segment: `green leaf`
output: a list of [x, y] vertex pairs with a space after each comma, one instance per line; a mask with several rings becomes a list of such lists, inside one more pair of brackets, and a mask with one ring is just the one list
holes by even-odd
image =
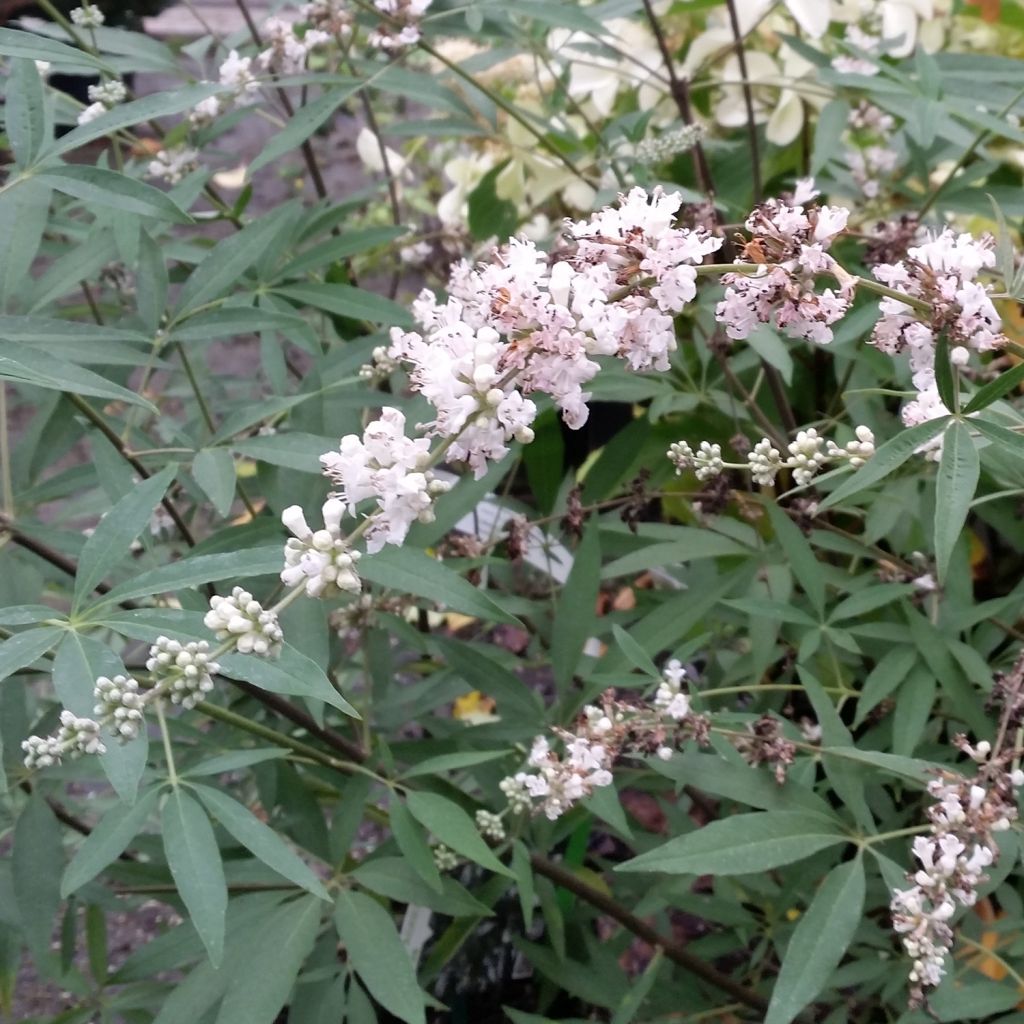
[[606, 580], [643, 572], [652, 568], [692, 561], [736, 555], [747, 556], [751, 554], [750, 549], [730, 538], [715, 534], [705, 529], [678, 527], [679, 539], [649, 545], [613, 560], [602, 569], [601, 578]]
[[59, 358], [54, 354], [8, 340], [0, 339], [0, 378], [47, 389], [125, 402], [145, 409], [157, 415], [157, 410], [148, 400], [92, 371]]
[[285, 695], [307, 697], [330, 704], [353, 718], [360, 718], [358, 712], [340, 694], [317, 663], [289, 645], [285, 644], [278, 659], [270, 660], [253, 655], [233, 654], [224, 655], [218, 658], [222, 673], [229, 678], [241, 679], [267, 691]]
[[52, 957], [50, 946], [55, 920], [60, 903], [60, 877], [64, 867], [61, 833], [56, 817], [42, 796], [35, 791], [18, 818], [14, 831], [11, 870], [15, 900], [26, 941], [38, 969], [45, 974]]
[[806, 537], [783, 510], [773, 500], [765, 500], [763, 504], [771, 521], [775, 536], [781, 546], [786, 557], [786, 563], [808, 598], [819, 617], [823, 616], [825, 603], [825, 584], [822, 569]]
[[259, 152], [247, 167], [246, 180], [251, 182], [256, 172], [262, 167], [284, 155], [292, 153], [327, 121], [342, 104], [364, 85], [361, 81], [342, 89], [326, 90], [320, 97], [296, 111], [289, 119], [285, 128], [264, 143]]
[[519, 222], [519, 213], [515, 203], [499, 197], [496, 190], [496, 184], [498, 176], [506, 166], [507, 160], [487, 172], [468, 196], [468, 224], [471, 236], [477, 241], [482, 241], [492, 237], [502, 239], [513, 235]]
[[963, 422], [956, 422], [946, 432], [936, 483], [935, 532], [936, 574], [940, 584], [944, 582], [954, 548], [962, 533], [979, 478], [980, 464], [978, 453], [968, 428]]
[[[94, 703], [93, 691], [98, 676], [112, 677], [126, 672], [123, 662], [111, 648], [93, 637], [74, 632], [67, 632], [57, 651], [53, 666], [53, 684], [59, 698], [68, 709], [80, 716], [92, 716]], [[148, 734], [144, 731], [130, 743], [122, 743], [106, 725], [101, 732], [106, 751], [98, 756], [101, 766], [122, 801], [130, 804], [135, 801], [138, 786], [146, 767], [148, 748]]]
[[320, 458], [323, 453], [336, 447], [337, 439], [298, 432], [288, 432], [273, 435], [249, 438], [232, 443], [231, 448], [239, 454], [266, 463], [290, 469], [314, 473], [322, 473]]
[[514, 877], [484, 842], [471, 817], [457, 804], [437, 794], [411, 790], [406, 796], [406, 804], [411, 814], [432, 833], [440, 842], [485, 868], [496, 873]]
[[661, 679], [661, 674], [656, 665], [641, 645], [636, 642], [619, 624], [613, 624], [612, 630], [616, 643], [622, 652], [637, 669], [656, 679]]
[[349, 876], [371, 891], [401, 903], [423, 906], [447, 916], [465, 916], [484, 917], [492, 915], [492, 910], [471, 896], [465, 888], [448, 877], [442, 878], [442, 891], [438, 893], [422, 879], [404, 857], [375, 857], [361, 863]]
[[[0, 316], [0, 338], [28, 346], [37, 346], [45, 355], [53, 355], [76, 364], [93, 364], [138, 366], [146, 357], [152, 340], [142, 333], [77, 321], [31, 316]], [[153, 365], [166, 365], [157, 359]]]
[[587, 530], [575, 554], [573, 565], [559, 599], [552, 626], [550, 658], [556, 688], [562, 693], [571, 682], [587, 639], [593, 633], [596, 621], [596, 606], [601, 574], [599, 534], [595, 523]]
[[207, 951], [212, 965], [218, 968], [223, 957], [227, 898], [227, 888], [220, 854], [211, 824], [201, 806], [179, 787], [168, 796], [162, 812], [162, 830], [164, 850], [173, 879], [193, 924]]
[[222, 1004], [215, 1024], [274, 1024], [286, 1003], [301, 969], [313, 949], [321, 921], [321, 903], [315, 899], [304, 897], [278, 907], [258, 924], [263, 940], [255, 943], [248, 956], [236, 963], [230, 957], [230, 971]]
[[63, 875], [60, 891], [65, 898], [93, 879], [105, 868], [120, 856], [150, 818], [156, 806], [161, 790], [154, 787], [145, 793], [132, 806], [121, 802], [110, 808], [96, 824], [80, 845]]
[[367, 252], [394, 241], [408, 233], [405, 227], [371, 227], [362, 229], [347, 231], [339, 237], [333, 237], [300, 253], [279, 272], [282, 278], [293, 278], [312, 271], [317, 271], [342, 259]]
[[192, 219], [168, 194], [125, 175], [108, 169], [83, 165], [62, 164], [55, 167], [48, 167], [36, 173], [35, 178], [74, 198], [112, 208], [123, 214], [130, 213], [183, 224], [192, 223]]
[[27, 293], [33, 286], [29, 271], [36, 257], [49, 220], [52, 190], [39, 182], [31, 181], [21, 185], [11, 201], [0, 200], [0, 309], [8, 310], [26, 305]]
[[360, 559], [358, 569], [362, 579], [399, 592], [427, 599], [453, 610], [478, 617], [487, 622], [499, 622], [520, 625], [519, 620], [504, 610], [483, 590], [471, 584], [446, 565], [421, 551], [410, 548], [387, 546], [380, 551]]
[[529, 851], [521, 839], [515, 839], [513, 843], [511, 867], [516, 878], [516, 884], [524, 926], [527, 933], [531, 930], [534, 910], [535, 890], [533, 871]]
[[154, 509], [161, 500], [177, 471], [177, 465], [171, 464], [152, 477], [141, 482], [102, 517], [83, 547], [79, 560], [75, 583], [73, 610], [77, 611], [115, 566], [129, 553], [131, 545], [149, 523]]
[[389, 802], [389, 823], [396, 842], [404, 857], [427, 885], [438, 892], [443, 891], [443, 882], [434, 860], [433, 855], [420, 826], [412, 816], [402, 801], [396, 794], [392, 793]]
[[823, 511], [866, 489], [886, 477], [910, 458], [918, 448], [945, 430], [952, 418], [948, 416], [943, 416], [918, 425], [902, 432], [880, 446], [864, 466], [858, 469], [818, 505], [819, 511]]
[[362, 893], [342, 890], [337, 897], [334, 916], [336, 927], [350, 964], [370, 993], [384, 1008], [407, 1024], [425, 1024], [425, 1002], [406, 948], [399, 936], [391, 917], [374, 899]]
[[987, 407], [1024, 384], [1024, 361], [982, 386], [971, 398], [964, 408], [964, 414], [969, 415]]
[[96, 57], [76, 47], [47, 38], [37, 33], [0, 28], [0, 55], [31, 60], [43, 60], [59, 65], [61, 69], [76, 69], [94, 73], [100, 69], [112, 74], [115, 70]]
[[691, 833], [675, 838], [656, 848], [618, 866], [616, 870], [717, 876], [755, 873], [804, 859], [825, 848], [847, 841], [835, 820], [801, 811], [770, 811], [742, 814], [712, 822]]
[[181, 289], [176, 306], [175, 321], [183, 320], [189, 312], [232, 290], [242, 275], [265, 254], [267, 242], [281, 229], [280, 217], [263, 217], [251, 223], [241, 230], [218, 241], [192, 270]]
[[208, 758], [191, 767], [178, 772], [183, 777], [201, 777], [231, 772], [270, 760], [276, 760], [288, 756], [291, 751], [280, 747], [269, 747], [238, 750]]
[[412, 327], [411, 315], [406, 308], [391, 300], [373, 293], [341, 283], [308, 283], [276, 288], [275, 293], [301, 305], [314, 307], [336, 315], [388, 326]]
[[996, 423], [980, 417], [976, 417], [971, 420], [971, 426], [989, 440], [996, 444], [1001, 450], [1018, 458], [1024, 457], [1024, 446], [1020, 435]]
[[0, 681], [18, 671], [31, 665], [45, 653], [51, 649], [64, 634], [64, 630], [49, 625], [17, 633], [0, 643]]
[[513, 751], [507, 750], [497, 750], [493, 751], [471, 751], [451, 753], [428, 758], [410, 767], [402, 772], [400, 778], [410, 778], [455, 771], [500, 759], [508, 756]]
[[153, 119], [183, 112], [190, 109], [207, 97], [227, 91], [225, 87], [211, 82], [157, 91], [156, 93], [115, 106], [91, 121], [80, 125], [58, 139], [47, 155], [60, 155], [80, 147], [91, 141], [111, 135], [122, 128], [144, 123]]
[[838, 865], [826, 877], [797, 926], [789, 943], [773, 991], [764, 1024], [789, 1024], [825, 987], [851, 941], [862, 917], [865, 893], [865, 879], [862, 859], [859, 855], [854, 860]]
[[871, 766], [881, 770], [890, 775], [908, 779], [920, 784], [928, 783], [934, 776], [936, 766], [924, 760], [876, 751], [866, 751], [851, 747], [834, 746], [823, 750], [821, 755], [825, 758], [843, 759]]
[[105, 602], [118, 602], [138, 597], [176, 591], [184, 588], [235, 577], [249, 577], [278, 574], [283, 564], [282, 544], [229, 552], [194, 556], [138, 574], [134, 578], [116, 586], [101, 599]]
[[833, 609], [829, 616], [829, 622], [836, 622], [859, 617], [876, 610], [914, 592], [913, 584], [886, 583], [874, 584], [846, 598]]
[[43, 87], [40, 75], [33, 61], [28, 59], [15, 59], [10, 62], [5, 100], [5, 129], [19, 168], [26, 168], [32, 164], [46, 140], [46, 124]]
[[192, 472], [196, 482], [210, 500], [219, 515], [226, 516], [230, 511], [235, 496], [236, 471], [233, 457], [230, 452], [223, 448], [208, 448], [200, 450], [193, 459]]
[[204, 785], [192, 784], [193, 789], [207, 808], [231, 835], [261, 861], [279, 874], [321, 899], [329, 901], [330, 897], [320, 880], [309, 867], [278, 835], [275, 831], [260, 821], [243, 805], [220, 791]]
[[939, 336], [935, 349], [935, 373], [937, 389], [942, 402], [950, 411], [959, 412], [959, 393], [950, 359], [948, 337], [944, 330]]

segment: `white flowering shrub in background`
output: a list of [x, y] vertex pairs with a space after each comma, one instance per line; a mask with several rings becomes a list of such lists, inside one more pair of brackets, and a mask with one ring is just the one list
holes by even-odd
[[[317, 0], [258, 19], [238, 0], [247, 32], [171, 46], [110, 25], [99, 5], [63, 12], [45, 0], [38, 18], [1, 28], [6, 166], [0, 193], [0, 558], [0, 1005], [20, 1019], [171, 1024], [607, 1020], [821, 1021], [1016, 1020], [1024, 1001], [1020, 794], [1024, 779], [1024, 352], [1020, 336], [1024, 15], [1015, 3], [924, 0], [454, 4], [433, 0]], [[106, 922], [164, 904], [167, 928], [115, 951]], [[61, 1014], [32, 1017], [19, 1001], [26, 965], [65, 995]], [[239, 170], [234, 130], [254, 118], [273, 126], [264, 147]], [[334, 173], [331, 144], [346, 135], [370, 185]], [[262, 198], [284, 179], [295, 195], [275, 205]], [[177, 82], [147, 95], [149, 72]]]

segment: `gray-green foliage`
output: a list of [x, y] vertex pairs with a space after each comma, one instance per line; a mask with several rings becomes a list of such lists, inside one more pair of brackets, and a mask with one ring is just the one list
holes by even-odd
[[[22, 951], [77, 1004], [55, 1020], [269, 1024], [288, 1006], [291, 1024], [444, 1021], [457, 1001], [467, 1019], [525, 1021], [716, 1019], [925, 1021], [906, 1009], [906, 964], [889, 924], [890, 891], [905, 884], [910, 836], [926, 829], [927, 783], [939, 770], [967, 771], [949, 741], [958, 733], [991, 740], [998, 718], [985, 704], [1022, 640], [1024, 448], [1019, 346], [961, 372], [944, 334], [935, 347], [935, 381], [946, 413], [905, 429], [899, 402], [912, 393], [908, 368], [868, 345], [878, 297], [860, 294], [829, 348], [793, 342], [772, 326], [724, 349], [713, 316], [722, 288], [710, 280], [675, 326], [680, 346], [667, 373], [630, 374], [605, 359], [592, 394], [624, 414], [621, 428], [572, 461], [554, 409], [542, 403], [534, 438], [478, 479], [464, 471], [406, 543], [361, 557], [362, 596], [280, 602], [284, 642], [276, 660], [224, 650], [214, 688], [192, 709], [165, 700], [150, 732], [124, 745], [105, 727], [106, 753], [29, 772], [20, 743], [56, 731], [61, 708], [88, 717], [97, 676], [145, 675], [150, 644], [206, 641], [208, 598], [242, 586], [268, 607], [280, 599], [284, 508], [319, 506], [328, 493], [318, 458], [391, 405], [416, 424], [431, 415], [400, 370], [374, 380], [361, 370], [394, 327], [411, 328], [409, 302], [423, 281], [442, 289], [446, 264], [489, 239], [579, 213], [568, 187], [586, 185], [599, 207], [629, 181], [703, 199], [704, 170], [683, 151], [655, 167], [635, 157], [649, 130], [666, 133], [680, 115], [667, 92], [649, 107], [635, 83], [597, 111], [572, 76], [630, 64], [630, 42], [607, 28], [624, 16], [646, 25], [637, 5], [515, 2], [437, 5], [419, 47], [391, 57], [332, 45], [301, 73], [261, 82], [265, 97], [292, 96], [236, 196], [225, 198], [210, 162], [234, 121], [260, 115], [244, 104], [197, 128], [186, 117], [199, 102], [230, 100], [228, 86], [190, 81], [206, 43], [180, 49], [126, 30], [0, 29], [8, 174], [0, 190], [0, 382], [4, 383], [0, 605], [0, 1009], [9, 1004]], [[787, 34], [786, 45], [809, 61], [805, 136], [782, 145], [756, 124], [766, 194], [779, 194], [810, 169], [826, 194], [857, 195], [843, 134], [862, 99], [892, 116], [903, 176], [858, 210], [860, 228], [925, 207], [929, 223], [993, 230], [1011, 340], [1023, 273], [1013, 251], [1023, 210], [1019, 164], [1021, 63], [1004, 56], [955, 52], [885, 59], [878, 76], [848, 75], [832, 65], [843, 35], [834, 24], [825, 43]], [[535, 737], [574, 729], [583, 708], [604, 698], [648, 707], [670, 658], [689, 664], [692, 711], [709, 716], [709, 734], [662, 759], [664, 736], [649, 736], [614, 768], [614, 781], [550, 820], [515, 808], [501, 782], [522, 770]], [[966, 943], [930, 1006], [938, 1020], [1016, 1019], [1023, 912], [1017, 828], [1004, 833], [979, 906], [955, 922]], [[805, 488], [758, 490], [739, 472], [711, 482], [673, 474], [665, 449], [685, 437], [739, 452], [766, 433], [788, 438], [790, 420], [846, 442], [855, 423], [870, 426], [879, 444], [865, 466], [823, 474]], [[317, 146], [364, 97], [409, 168], [349, 194], [317, 193]], [[755, 199], [747, 140], [718, 109], [722, 61], [698, 67], [689, 101], [715, 135], [704, 148], [721, 226], [740, 224]], [[78, 75], [177, 74], [184, 84], [125, 102], [74, 127], [81, 105], [52, 87], [35, 60]], [[162, 900], [181, 918], [118, 963], [107, 956], [106, 914]], [[165, 148], [194, 141], [201, 160], [166, 189], [148, 178], [140, 138], [159, 129]], [[721, 0], [691, 0], [664, 13], [678, 57], [704, 29], [727, 24]], [[458, 229], [437, 220], [438, 201], [462, 171], [450, 157], [480, 159]], [[743, 745], [767, 721], [792, 755], [776, 775]], [[295, 197], [262, 211], [261, 185], [305, 174]], [[515, 555], [504, 527], [534, 521], [532, 557]], [[845, 268], [870, 277], [854, 231], [837, 245]], [[532, 65], [542, 88], [518, 90], [517, 63], [489, 73], [508, 56]], [[432, 251], [426, 267], [406, 268], [399, 253], [415, 237]], [[1002, 12], [1005, 47], [1024, 35], [1019, 12]], [[523, 984], [504, 990], [488, 973], [500, 959]], [[958, 45], [984, 27], [958, 6]], [[482, 834], [476, 812], [500, 814], [505, 835]], [[361, 39], [378, 16], [360, 0], [353, 7]], [[749, 47], [778, 45], [779, 34], [752, 31]], [[569, 31], [578, 67], [558, 64]], [[471, 41], [471, 58], [439, 41]]]

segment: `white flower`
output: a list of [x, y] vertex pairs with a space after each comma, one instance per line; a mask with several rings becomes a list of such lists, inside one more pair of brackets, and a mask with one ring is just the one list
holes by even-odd
[[[160, 693], [168, 695], [173, 704], [179, 704], [188, 709], [194, 707], [214, 686], [212, 675], [219, 671], [219, 665], [209, 659], [209, 644], [205, 641], [183, 643], [161, 636], [150, 649], [146, 665]], [[210, 612], [206, 617], [205, 623], [208, 628], [214, 628], [209, 620], [214, 613]], [[210, 602], [228, 600], [214, 597]], [[241, 640], [237, 648], [244, 653]], [[235, 595], [239, 594], [240, 588], [236, 588]], [[218, 633], [218, 638], [226, 639]]]
[[252, 594], [236, 586], [229, 597], [216, 595], [210, 599], [210, 609], [204, 617], [204, 624], [215, 633], [217, 640], [233, 640], [238, 653], [274, 657], [280, 652], [283, 636], [276, 613], [264, 609]]
[[[435, 478], [428, 468], [430, 457], [430, 442], [428, 438], [411, 439], [405, 435], [405, 415], [396, 409], [385, 406], [379, 419], [368, 425], [362, 437], [348, 434], [340, 440], [339, 451], [326, 453], [320, 457], [324, 472], [337, 487], [338, 505], [330, 508], [331, 519], [346, 504], [350, 514], [355, 515], [358, 506], [367, 499], [376, 499], [377, 506], [366, 534], [368, 551], [375, 552], [387, 544], [402, 544], [413, 522], [429, 522], [434, 519], [434, 499], [449, 489], [450, 483]], [[352, 579], [346, 575], [344, 589], [352, 590]], [[342, 556], [340, 549], [335, 548], [337, 558]], [[325, 506], [325, 519], [329, 509]]]
[[768, 438], [764, 438], [756, 443], [747, 457], [753, 481], [761, 486], [772, 486], [779, 471], [783, 465], [780, 452], [774, 447]]
[[290, 588], [303, 583], [308, 596], [315, 598], [332, 596], [340, 592], [360, 593], [361, 583], [355, 567], [359, 557], [359, 551], [350, 551], [343, 537], [340, 524], [345, 510], [344, 504], [337, 499], [329, 499], [321, 508], [325, 528], [314, 532], [308, 525], [300, 506], [294, 505], [285, 509], [281, 516], [283, 524], [295, 535], [286, 542], [284, 553], [285, 567], [281, 574], [282, 581]]
[[138, 682], [133, 678], [119, 674], [112, 679], [102, 676], [97, 679], [94, 691], [94, 697], [97, 702], [93, 712], [100, 720], [108, 724], [121, 741], [125, 742], [137, 738], [143, 725], [146, 695], [140, 692]]
[[475, 822], [478, 829], [485, 838], [495, 842], [503, 841], [506, 837], [506, 831], [501, 816], [482, 809], [476, 811]]
[[123, 82], [112, 78], [98, 85], [89, 85], [88, 90], [88, 99], [93, 103], [98, 102], [109, 108], [124, 101], [127, 96], [127, 89]]
[[95, 102], [81, 110], [77, 116], [77, 124], [82, 125], [92, 122], [106, 112], [108, 108], [101, 102]]
[[168, 150], [160, 150], [148, 166], [147, 175], [152, 178], [156, 178], [165, 180], [172, 185], [179, 183], [187, 173], [194, 169], [198, 156], [198, 151], [188, 147], [178, 147]]
[[89, 3], [83, 3], [83, 5], [75, 8], [70, 11], [70, 18], [73, 24], [79, 27], [92, 28], [99, 27], [103, 25], [105, 21], [105, 16], [99, 8]]

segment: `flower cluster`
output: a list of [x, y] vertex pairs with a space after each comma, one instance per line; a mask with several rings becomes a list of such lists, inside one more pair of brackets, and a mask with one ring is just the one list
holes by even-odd
[[69, 11], [69, 15], [72, 22], [76, 27], [95, 28], [102, 26], [105, 21], [105, 14], [96, 6], [87, 2]]
[[98, 85], [89, 85], [88, 90], [88, 98], [91, 103], [78, 114], [77, 123], [81, 125], [91, 122], [127, 98], [127, 88], [120, 79], [109, 79]]
[[384, 16], [371, 33], [368, 40], [371, 46], [386, 51], [397, 51], [416, 44], [421, 37], [420, 21], [431, 5], [432, 0], [373, 0], [375, 8]]
[[892, 135], [895, 128], [895, 120], [892, 116], [866, 100], [862, 100], [848, 117], [848, 130], [845, 137], [846, 145], [845, 161], [855, 182], [867, 200], [876, 199], [880, 194], [883, 180], [887, 179], [898, 166], [899, 157], [893, 145]]
[[296, 505], [286, 508], [281, 515], [282, 521], [294, 536], [286, 542], [284, 553], [285, 567], [281, 574], [281, 580], [288, 588], [303, 584], [307, 595], [314, 598], [332, 596], [340, 592], [359, 593], [362, 584], [355, 568], [360, 552], [349, 550], [341, 532], [341, 522], [346, 508], [342, 501], [332, 498], [323, 505], [322, 512], [324, 528], [314, 532], [307, 523], [302, 508]]
[[219, 67], [219, 83], [230, 91], [226, 94], [210, 96], [200, 101], [193, 109], [190, 115], [191, 124], [196, 127], [207, 125], [234, 106], [244, 106], [256, 102], [260, 84], [251, 70], [252, 58], [240, 56], [233, 48]]
[[971, 352], [986, 352], [1002, 347], [1007, 340], [1001, 332], [1001, 320], [990, 298], [990, 287], [976, 280], [983, 271], [994, 266], [993, 241], [989, 235], [977, 240], [967, 233], [958, 234], [948, 228], [908, 249], [906, 259], [876, 265], [871, 269], [875, 278], [890, 288], [919, 302], [915, 305], [888, 296], [879, 303], [882, 315], [872, 334], [872, 343], [887, 354], [908, 354], [913, 384], [919, 394], [903, 408], [902, 419], [910, 427], [949, 413], [938, 394], [935, 371], [936, 343], [941, 334], [948, 339], [952, 364], [962, 366], [969, 361]]
[[271, 610], [265, 610], [252, 594], [236, 586], [229, 597], [215, 596], [210, 599], [210, 610], [205, 614], [204, 625], [213, 632], [218, 640], [231, 640], [239, 653], [275, 657], [280, 652], [283, 636], [276, 613]]
[[432, 434], [450, 439], [449, 458], [467, 460], [478, 477], [486, 471], [488, 460], [503, 458], [512, 439], [529, 442], [537, 408], [528, 396], [535, 392], [550, 395], [570, 427], [580, 428], [588, 416], [586, 385], [600, 369], [593, 356], [619, 356], [634, 370], [667, 370], [669, 355], [676, 347], [673, 319], [695, 295], [696, 266], [723, 244], [705, 231], [673, 227], [681, 197], [636, 188], [620, 198], [619, 207], [600, 210], [588, 220], [566, 224], [566, 248], [549, 258], [527, 239], [514, 239], [488, 264], [476, 268], [463, 261], [452, 270], [447, 304], [441, 305], [426, 291], [412, 307], [423, 334], [393, 330], [390, 357], [409, 365], [412, 386], [431, 402], [437, 415], [425, 428]]
[[706, 718], [693, 712], [685, 689], [686, 669], [675, 659], [667, 663], [653, 698], [649, 702], [631, 703], [618, 699], [611, 690], [605, 694], [601, 704], [585, 706], [574, 733], [558, 729], [554, 730], [564, 746], [564, 755], [560, 756], [552, 750], [548, 740], [542, 736], [535, 738], [528, 760], [529, 770], [504, 778], [499, 785], [513, 812], [528, 810], [537, 800], [549, 819], [556, 819], [599, 787], [612, 785], [611, 767], [623, 755], [654, 755], [667, 761], [681, 741], [692, 738], [703, 744], [707, 741], [708, 725]]
[[63, 757], [76, 758], [83, 755], [105, 753], [106, 748], [100, 737], [100, 725], [92, 719], [78, 717], [65, 708], [60, 715], [60, 727], [55, 735], [46, 737], [32, 736], [21, 743], [22, 749], [25, 753], [24, 764], [29, 769], [44, 768], [61, 764]]
[[94, 708], [94, 713], [100, 721], [108, 722], [112, 730], [123, 743], [137, 738], [143, 725], [145, 708], [149, 694], [141, 692], [137, 680], [119, 673], [112, 679], [102, 676], [97, 679], [94, 690], [94, 697], [97, 702]]
[[297, 74], [305, 69], [308, 56], [313, 49], [330, 41], [332, 37], [329, 33], [317, 28], [308, 28], [301, 37], [296, 33], [294, 24], [279, 17], [271, 17], [263, 25], [264, 39], [269, 45], [256, 57], [260, 67], [272, 74], [287, 76]]
[[312, 0], [300, 7], [300, 17], [313, 28], [326, 33], [331, 36], [346, 37], [351, 34], [354, 18], [352, 13], [341, 0]]
[[704, 127], [696, 123], [672, 129], [659, 135], [646, 137], [637, 145], [634, 156], [638, 163], [649, 166], [663, 163], [680, 154], [689, 151], [701, 140], [705, 133]]
[[475, 815], [475, 823], [482, 836], [494, 842], [502, 842], [506, 837], [506, 830], [501, 815], [490, 812], [484, 809], [479, 809]]
[[197, 166], [198, 158], [198, 152], [192, 148], [183, 146], [165, 150], [161, 149], [148, 166], [147, 173], [149, 177], [164, 180], [171, 185], [176, 185], [190, 172]]
[[928, 792], [936, 801], [928, 810], [932, 834], [915, 838], [912, 851], [920, 866], [907, 877], [914, 884], [906, 890], [894, 890], [891, 906], [893, 925], [912, 964], [909, 975], [911, 1007], [924, 1005], [925, 989], [938, 985], [945, 973], [945, 959], [954, 942], [950, 921], [959, 906], [972, 907], [977, 899], [977, 886], [985, 879], [984, 870], [999, 857], [994, 835], [1008, 830], [1017, 817], [1016, 792], [1024, 783], [1024, 770], [1007, 770], [1004, 758], [997, 758], [986, 740], [972, 747], [963, 736], [956, 737], [957, 745], [982, 766], [972, 779], [944, 771], [928, 785]]
[[[846, 313], [853, 298], [853, 281], [827, 252], [833, 241], [846, 227], [849, 212], [846, 208], [808, 205], [816, 194], [809, 182], [802, 182], [789, 201], [770, 199], [754, 210], [744, 224], [753, 237], [744, 247], [744, 258], [757, 265], [755, 273], [732, 273], [724, 275], [725, 295], [715, 312], [730, 339], [746, 339], [759, 324], [773, 323], [789, 336], [824, 344], [833, 340], [831, 326]], [[838, 292], [831, 289], [815, 291], [817, 276], [830, 273], [841, 283]]]
[[[401, 544], [413, 522], [429, 522], [434, 518], [434, 498], [450, 489], [450, 482], [435, 478], [429, 469], [431, 459], [429, 438], [408, 438], [405, 433], [405, 415], [395, 408], [385, 407], [379, 419], [367, 426], [362, 437], [350, 434], [340, 439], [339, 451], [326, 453], [320, 457], [324, 472], [338, 488], [339, 506], [347, 506], [350, 514], [354, 515], [359, 504], [368, 499], [376, 499], [377, 507], [369, 519], [366, 531], [367, 549], [373, 553], [387, 543]], [[335, 557], [340, 557], [342, 550], [334, 546]], [[355, 590], [358, 586], [338, 586], [342, 589]], [[333, 542], [340, 543], [340, 530]], [[329, 513], [325, 505], [325, 523]], [[330, 512], [333, 522], [334, 506]]]
[[[219, 665], [211, 659], [207, 641], [180, 642], [161, 636], [151, 648], [146, 667], [150, 673], [155, 686], [168, 695], [172, 703], [181, 705], [187, 709], [194, 707], [214, 686], [212, 675], [219, 671]], [[239, 593], [240, 588], [236, 588], [235, 595]], [[241, 640], [237, 646], [242, 650]]]
[[799, 431], [794, 441], [789, 443], [785, 458], [768, 437], [760, 439], [748, 453], [746, 463], [724, 462], [720, 445], [704, 441], [695, 451], [685, 440], [673, 443], [666, 454], [679, 474], [685, 470], [693, 470], [698, 480], [703, 482], [718, 477], [727, 469], [750, 471], [753, 482], [761, 486], [774, 486], [777, 474], [783, 469], [790, 469], [796, 486], [806, 486], [829, 462], [845, 462], [852, 468], [860, 468], [875, 452], [873, 432], [865, 425], [855, 427], [855, 437], [841, 447], [831, 440], [825, 441], [813, 427]]

